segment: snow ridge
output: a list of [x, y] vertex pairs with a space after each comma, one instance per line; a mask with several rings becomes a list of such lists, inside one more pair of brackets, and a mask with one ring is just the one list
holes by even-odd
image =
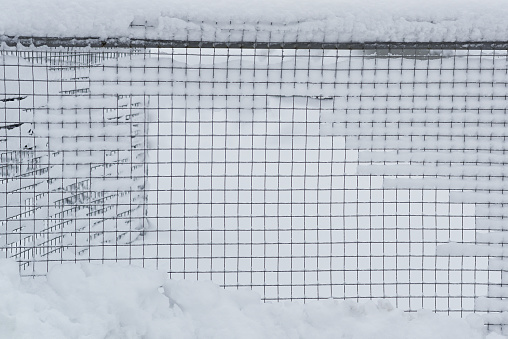
[[235, 41], [292, 42], [363, 42], [400, 41], [409, 42], [434, 41], [438, 42], [473, 41], [508, 41], [508, 4], [501, 0], [463, 0], [439, 1], [397, 0], [377, 1], [327, 0], [305, 1], [275, 0], [241, 1], [225, 0], [214, 1], [198, 0], [181, 1], [152, 0], [141, 2], [137, 0], [84, 1], [50, 0], [39, 2], [28, 0], [4, 0], [0, 14], [0, 35], [13, 36], [129, 38], [228, 42]]

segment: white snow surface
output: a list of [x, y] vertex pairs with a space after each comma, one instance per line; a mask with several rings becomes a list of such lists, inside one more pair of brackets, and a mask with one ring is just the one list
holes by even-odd
[[383, 0], [231, 0], [145, 0], [47, 0], [43, 1], [23, 0], [3, 0], [0, 15], [0, 35], [15, 36], [87, 37], [114, 38], [139, 38], [208, 41], [267, 41], [271, 42], [292, 41], [327, 42], [404, 41], [408, 42], [429, 41], [508, 41], [508, 3], [504, 0]]
[[293, 302], [263, 303], [257, 295], [251, 291], [225, 290], [209, 282], [176, 281], [168, 280], [165, 273], [138, 268], [115, 265], [96, 265], [85, 263], [56, 266], [43, 280], [21, 280], [16, 262], [0, 259], [0, 333], [2, 338], [233, 338], [362, 338], [390, 339], [426, 338], [497, 339], [505, 337], [492, 333], [488, 334], [479, 316], [470, 316], [465, 319], [455, 319], [427, 312], [408, 314], [393, 308], [386, 302], [358, 304], [350, 302], [330, 300], [301, 304]]

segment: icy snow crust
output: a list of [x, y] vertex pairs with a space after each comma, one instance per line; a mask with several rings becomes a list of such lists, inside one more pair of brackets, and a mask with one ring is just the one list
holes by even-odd
[[114, 38], [138, 38], [203, 41], [256, 41], [275, 42], [288, 41], [327, 42], [404, 41], [409, 42], [432, 41], [508, 41], [508, 3], [503, 0], [431, 0], [427, 1], [415, 0], [364, 0], [360, 1], [348, 0], [259, 0], [255, 1], [239, 0], [191, 0], [185, 1], [169, 0], [111, 0], [107, 1], [99, 0], [77, 1], [59, 0], [34, 1], [30, 0], [3, 0], [0, 15], [0, 35], [15, 36], [87, 37]]
[[0, 260], [0, 333], [6, 338], [210, 338], [358, 338], [396, 339], [427, 338], [495, 339], [504, 337], [494, 334], [487, 334], [479, 318], [471, 315], [467, 320], [455, 319], [424, 312], [408, 315], [384, 302], [360, 304], [330, 300], [304, 304], [293, 303], [262, 303], [257, 295], [249, 291], [226, 291], [211, 283], [167, 280], [164, 273], [132, 267], [123, 267], [110, 265], [70, 264], [55, 267], [44, 280], [20, 281], [17, 263], [9, 260]]

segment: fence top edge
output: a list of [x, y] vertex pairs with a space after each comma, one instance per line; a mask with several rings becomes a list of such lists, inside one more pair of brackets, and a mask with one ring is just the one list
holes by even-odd
[[0, 44], [12, 47], [18, 46], [29, 47], [66, 47], [119, 48], [239, 48], [252, 49], [256, 48], [263, 49], [348, 49], [423, 49], [502, 50], [508, 50], [508, 41], [479, 41], [433, 42], [429, 41], [415, 42], [391, 41], [369, 42], [340, 42], [334, 43], [324, 42], [288, 41], [284, 42], [250, 41], [192, 41], [115, 38], [104, 39], [93, 37], [52, 37], [0, 36]]

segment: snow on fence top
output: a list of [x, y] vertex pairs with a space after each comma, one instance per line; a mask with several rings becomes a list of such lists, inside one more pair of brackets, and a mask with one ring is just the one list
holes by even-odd
[[508, 41], [508, 3], [504, 0], [354, 0], [182, 0], [80, 0], [47, 0], [43, 1], [23, 0], [3, 0], [0, 13], [0, 35], [12, 37], [21, 36], [44, 37], [76, 37], [150, 39], [227, 42], [251, 41], [256, 42], [324, 42], [328, 43], [349, 42], [457, 42], [486, 41]]

